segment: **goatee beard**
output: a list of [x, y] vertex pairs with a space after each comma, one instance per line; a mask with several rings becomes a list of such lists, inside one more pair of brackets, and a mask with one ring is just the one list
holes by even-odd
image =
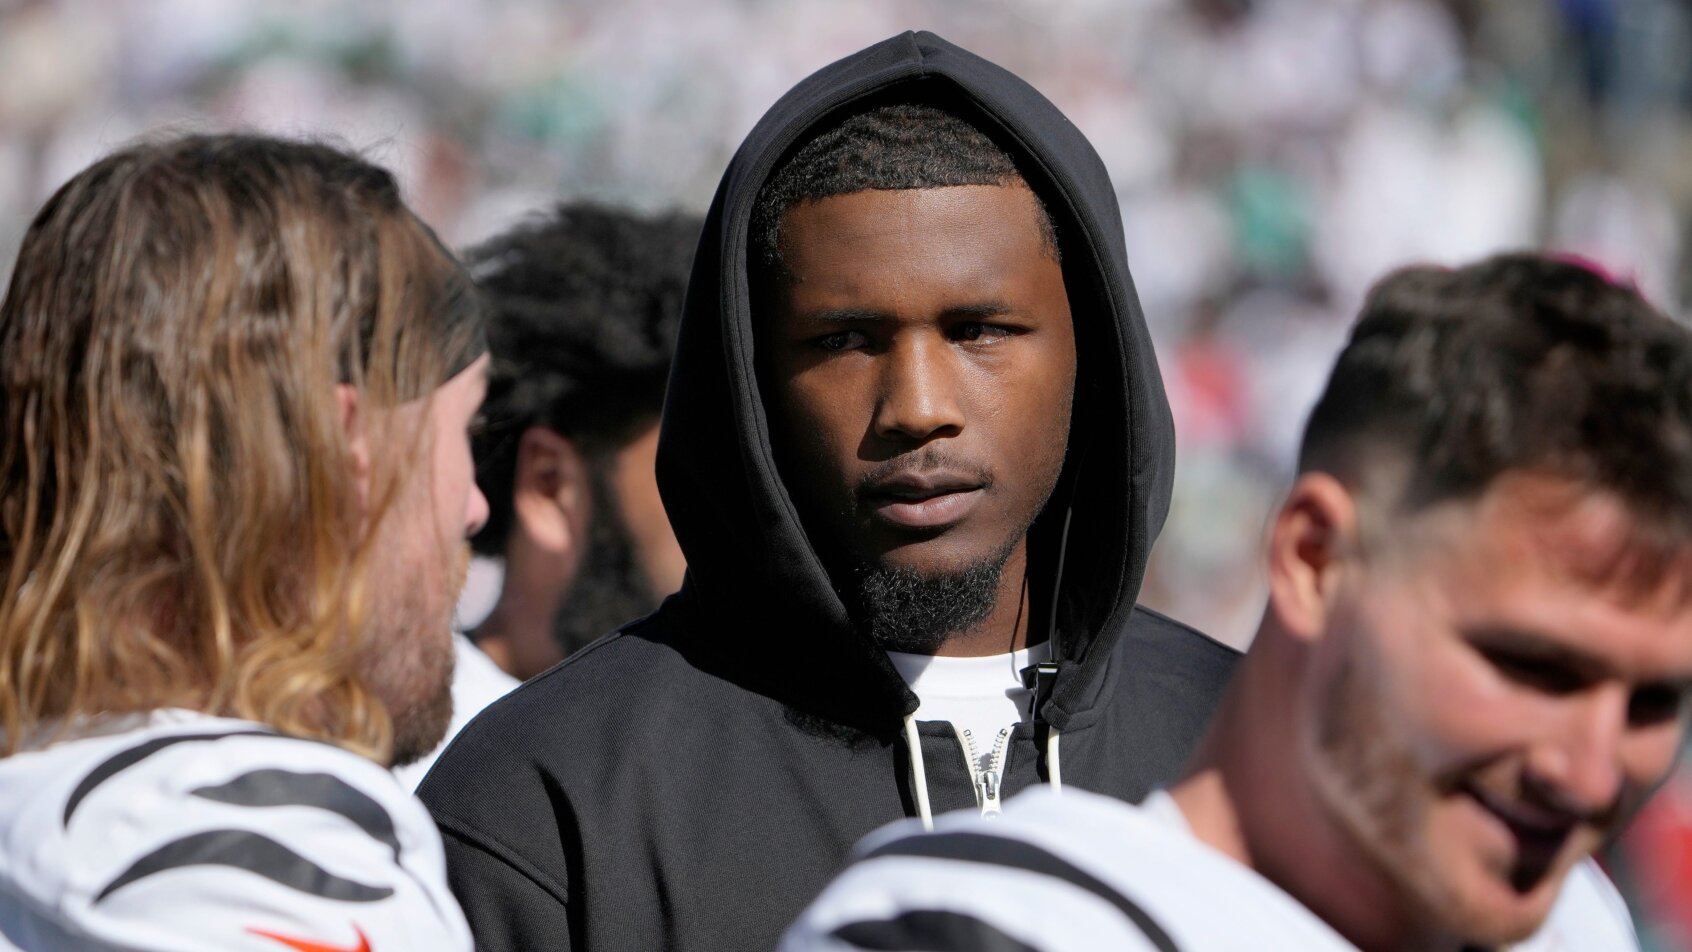
[[924, 576], [910, 569], [880, 565], [862, 566], [854, 572], [849, 590], [844, 593], [858, 628], [884, 650], [932, 656], [953, 636], [986, 620], [996, 603], [1004, 567], [1014, 549], [1014, 544], [962, 570], [937, 576]]

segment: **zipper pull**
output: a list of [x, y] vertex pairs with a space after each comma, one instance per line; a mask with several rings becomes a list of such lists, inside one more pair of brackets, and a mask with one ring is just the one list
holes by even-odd
[[1000, 796], [1000, 776], [996, 770], [986, 770], [981, 773], [979, 784], [979, 798], [981, 802], [981, 812], [983, 817], [993, 818], [1001, 815]]

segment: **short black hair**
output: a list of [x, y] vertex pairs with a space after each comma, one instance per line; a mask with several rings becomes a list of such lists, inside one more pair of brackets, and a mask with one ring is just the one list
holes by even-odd
[[702, 224], [698, 217], [677, 213], [648, 217], [590, 203], [565, 203], [545, 217], [494, 238], [466, 253], [469, 268], [481, 291], [487, 311], [492, 370], [480, 428], [474, 443], [478, 482], [491, 505], [489, 520], [472, 544], [479, 553], [503, 554], [512, 523], [512, 492], [519, 436], [533, 425], [544, 425], [573, 440], [589, 459], [619, 449], [660, 416], [692, 260]]
[[[907, 190], [966, 185], [1029, 184], [1010, 154], [980, 129], [944, 108], [924, 103], [897, 102], [851, 113], [824, 127], [781, 161], [757, 194], [752, 214], [750, 264], [782, 275], [780, 224], [785, 211], [802, 202], [869, 190]], [[1037, 221], [1047, 248], [1055, 259], [1060, 255], [1055, 224], [1036, 190]]]
[[1306, 429], [1299, 469], [1327, 471], [1355, 487], [1367, 468], [1387, 456], [1410, 470], [1395, 499], [1379, 501], [1405, 512], [1446, 501], [1477, 498], [1506, 471], [1536, 472], [1613, 494], [1664, 542], [1677, 545], [1692, 537], [1692, 335], [1637, 294], [1576, 263], [1534, 254], [1507, 254], [1459, 269], [1419, 267], [1396, 272], [1374, 286]]

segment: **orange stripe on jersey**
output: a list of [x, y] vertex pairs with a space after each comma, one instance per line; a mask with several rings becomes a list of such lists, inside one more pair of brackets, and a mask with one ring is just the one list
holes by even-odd
[[250, 933], [276, 941], [301, 952], [372, 952], [368, 940], [355, 924], [354, 929], [359, 941], [355, 946], [333, 945], [290, 937], [255, 928], [247, 929]]

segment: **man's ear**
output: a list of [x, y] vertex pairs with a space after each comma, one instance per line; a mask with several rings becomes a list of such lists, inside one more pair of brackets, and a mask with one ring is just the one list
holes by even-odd
[[1310, 643], [1320, 638], [1327, 627], [1342, 569], [1357, 549], [1357, 504], [1350, 491], [1333, 476], [1319, 472], [1300, 474], [1274, 518], [1269, 532], [1268, 565], [1270, 608], [1287, 634]]
[[519, 440], [512, 490], [513, 514], [518, 527], [540, 549], [558, 556], [579, 555], [586, 545], [587, 531], [592, 515], [593, 498], [587, 461], [574, 442], [546, 426], [536, 424], [524, 431]]
[[336, 384], [336, 393], [343, 429], [346, 434], [349, 454], [358, 495], [360, 514], [368, 515], [370, 504], [371, 484], [371, 457], [369, 436], [358, 390], [349, 384]]

